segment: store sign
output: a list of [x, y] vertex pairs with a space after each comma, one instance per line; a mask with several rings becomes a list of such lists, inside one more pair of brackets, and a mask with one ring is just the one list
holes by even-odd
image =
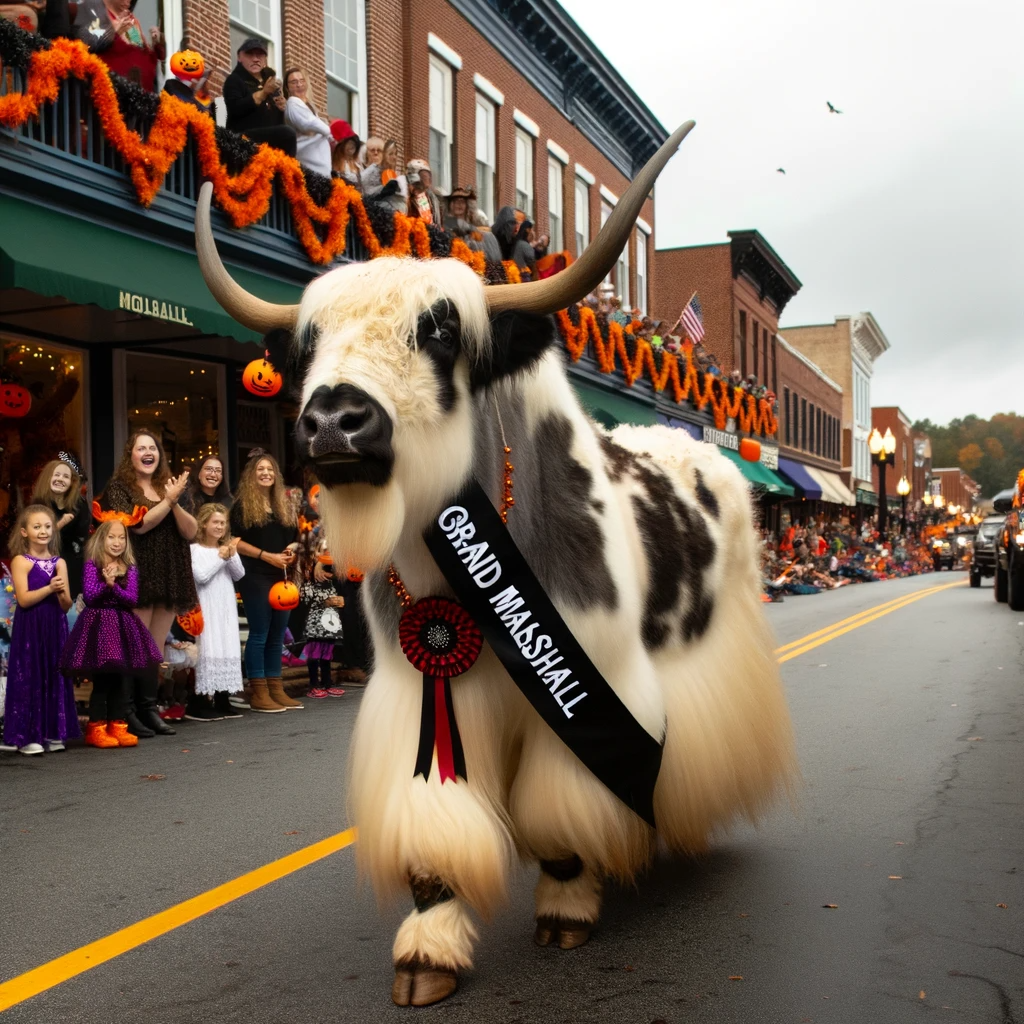
[[119, 308], [135, 313], [191, 327], [195, 325], [187, 318], [187, 308], [163, 302], [157, 299], [128, 292], [119, 291]]
[[[739, 452], [739, 438], [736, 434], [721, 430], [705, 425], [703, 429], [703, 442], [713, 444]], [[767, 468], [774, 470], [778, 470], [778, 447], [769, 446], [762, 442], [761, 446], [760, 463]]]

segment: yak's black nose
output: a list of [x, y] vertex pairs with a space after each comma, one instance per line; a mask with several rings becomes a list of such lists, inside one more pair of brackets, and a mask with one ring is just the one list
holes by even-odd
[[352, 384], [341, 384], [331, 388], [324, 385], [314, 391], [299, 416], [295, 431], [297, 454], [300, 462], [313, 470], [322, 483], [327, 485], [360, 482], [383, 484], [389, 479], [394, 460], [392, 445], [393, 424], [390, 417], [378, 401]]

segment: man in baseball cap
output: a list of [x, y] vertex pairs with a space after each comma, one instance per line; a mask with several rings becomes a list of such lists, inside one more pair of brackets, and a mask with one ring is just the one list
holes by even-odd
[[295, 157], [297, 137], [294, 129], [284, 123], [285, 100], [280, 82], [274, 70], [267, 66], [267, 43], [256, 37], [250, 37], [242, 42], [237, 51], [238, 64], [224, 82], [222, 93], [227, 111], [227, 127], [259, 143], [265, 143]]

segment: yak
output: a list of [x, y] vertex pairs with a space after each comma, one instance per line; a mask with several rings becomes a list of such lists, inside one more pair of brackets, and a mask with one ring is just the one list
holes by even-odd
[[[335, 565], [357, 564], [369, 573], [362, 597], [375, 655], [350, 745], [350, 811], [358, 830], [357, 861], [382, 898], [410, 887], [414, 905], [394, 936], [392, 998], [397, 1005], [428, 1005], [449, 996], [472, 961], [477, 917], [487, 920], [506, 898], [508, 879], [517, 857], [538, 862], [535, 941], [568, 949], [586, 942], [598, 921], [606, 880], [631, 880], [651, 862], [659, 842], [670, 851], [696, 855], [737, 819], [756, 820], [796, 777], [791, 724], [760, 599], [758, 554], [750, 495], [742, 475], [716, 448], [665, 426], [601, 428], [586, 415], [569, 381], [551, 314], [587, 296], [610, 272], [661, 169], [694, 124], [688, 121], [674, 133], [636, 177], [592, 245], [568, 269], [544, 281], [489, 285], [459, 261], [385, 257], [328, 270], [307, 286], [298, 306], [273, 305], [242, 290], [219, 260], [210, 224], [211, 185], [204, 184], [196, 213], [197, 256], [212, 294], [237, 321], [266, 335], [285, 330], [291, 338], [285, 373], [302, 395], [294, 439], [299, 460], [319, 481], [321, 514]], [[451, 681], [451, 700], [464, 752], [465, 778], [442, 777], [435, 755], [429, 772], [416, 773], [424, 681], [402, 651], [397, 580], [414, 599], [453, 594], [424, 541], [424, 532], [472, 476], [497, 508], [512, 459], [515, 502], [506, 529], [561, 618], [634, 721], [664, 748], [653, 794], [654, 828], [591, 773], [526, 699], [487, 643], [472, 668]]]

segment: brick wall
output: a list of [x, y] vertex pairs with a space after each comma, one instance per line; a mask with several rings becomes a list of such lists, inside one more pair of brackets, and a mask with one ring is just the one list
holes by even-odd
[[[842, 415], [842, 393], [825, 380], [801, 358], [787, 349], [783, 343], [777, 346], [778, 367], [779, 435], [780, 451], [801, 461], [834, 471], [840, 471], [843, 446]], [[806, 440], [802, 428], [805, 409], [809, 427], [811, 411], [815, 414], [813, 439], [809, 428]], [[821, 410], [823, 426], [820, 438], [817, 429], [817, 410]]]
[[405, 161], [407, 152], [405, 111], [407, 93], [404, 6], [402, 0], [366, 0], [366, 33], [369, 134], [380, 136], [384, 140], [395, 138], [398, 143], [400, 164]]
[[[901, 477], [905, 476], [909, 482], [913, 482], [914, 475], [913, 462], [914, 457], [913, 444], [913, 433], [907, 420], [897, 407], [873, 407], [871, 411], [872, 427], [884, 436], [886, 429], [891, 429], [896, 441], [895, 464], [886, 468], [886, 492], [890, 497], [898, 498], [897, 485]], [[879, 471], [876, 465], [872, 465], [872, 484], [876, 494], [880, 493], [879, 488]], [[919, 493], [908, 496], [908, 503], [915, 497], [921, 497]]]
[[[210, 81], [210, 90], [215, 95], [219, 95], [225, 77], [234, 67], [237, 61], [235, 54], [231, 53], [228, 0], [185, 0], [183, 13], [186, 34], [192, 47], [202, 53], [208, 67], [214, 68]], [[169, 40], [169, 46], [176, 46], [179, 41]]]
[[734, 301], [733, 324], [734, 340], [730, 360], [730, 369], [739, 368], [744, 377], [752, 373], [770, 389], [777, 392], [780, 385], [775, 337], [778, 325], [778, 316], [775, 308], [769, 301], [761, 299], [758, 288], [743, 275], [733, 279], [733, 295]]
[[843, 389], [843, 427], [853, 429], [853, 397], [852, 360], [849, 318], [838, 318], [833, 324], [790, 327], [782, 327], [779, 332], [791, 345], [809, 358]]
[[703, 246], [657, 250], [653, 256], [656, 269], [652, 308], [653, 315], [666, 322], [666, 329], [675, 323], [680, 313], [695, 291], [702, 306], [706, 348], [718, 358], [720, 367], [727, 372], [733, 368], [734, 334], [734, 311], [730, 243]]

